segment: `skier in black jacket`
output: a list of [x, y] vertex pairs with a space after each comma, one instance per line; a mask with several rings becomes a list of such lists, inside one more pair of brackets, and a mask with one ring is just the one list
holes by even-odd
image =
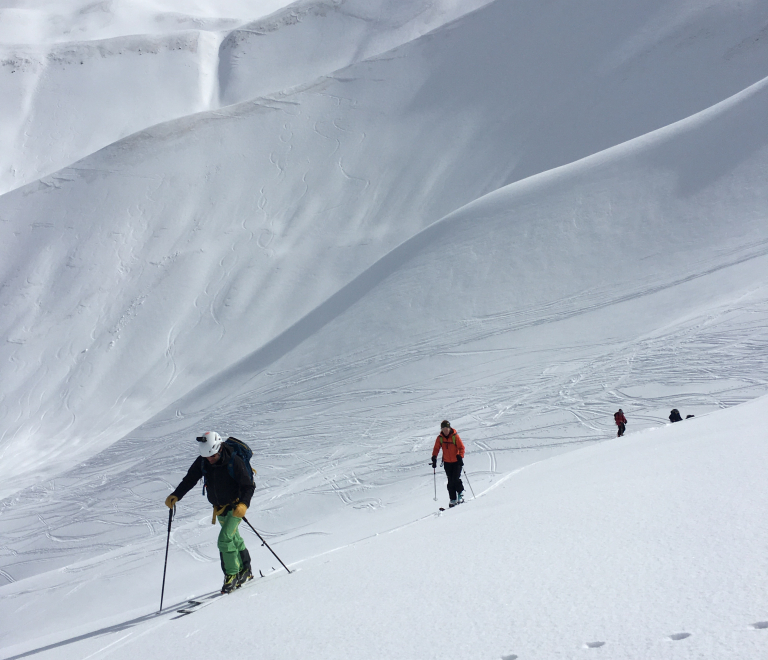
[[252, 474], [242, 459], [223, 443], [221, 436], [215, 432], [208, 432], [198, 437], [200, 456], [193, 462], [186, 475], [165, 502], [171, 509], [201, 478], [205, 479], [205, 489], [209, 502], [214, 506], [214, 519], [218, 518], [221, 528], [218, 539], [222, 570], [225, 575], [222, 593], [228, 593], [252, 578], [250, 555], [238, 530], [239, 525], [246, 512], [255, 489]]

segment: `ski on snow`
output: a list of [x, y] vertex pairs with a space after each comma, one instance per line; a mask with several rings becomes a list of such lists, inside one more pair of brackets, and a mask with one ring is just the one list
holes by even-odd
[[187, 600], [187, 603], [175, 612], [181, 616], [173, 618], [180, 618], [186, 615], [191, 614], [211, 604], [220, 597], [225, 595], [219, 592], [214, 593], [200, 598]]
[[212, 604], [222, 597], [228, 595], [234, 594], [251, 584], [255, 581], [251, 579], [229, 594], [219, 592], [215, 592], [201, 597], [188, 600], [182, 607], [176, 610], [177, 615], [172, 619], [177, 619], [198, 611]]
[[[452, 507], [448, 507], [448, 509], [456, 508], [457, 507], [466, 502], [466, 501], [463, 500]], [[438, 511], [443, 512], [447, 510], [445, 507], [440, 507]]]

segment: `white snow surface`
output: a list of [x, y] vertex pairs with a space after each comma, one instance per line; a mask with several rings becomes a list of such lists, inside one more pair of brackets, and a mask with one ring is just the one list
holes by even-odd
[[215, 0], [210, 2], [125, 0], [35, 2], [28, 0], [0, 10], [0, 194], [51, 173], [119, 139], [154, 124], [312, 81], [324, 74], [399, 45], [490, 0], [437, 0], [429, 2], [406, 0], [300, 0], [289, 5], [287, 0]]
[[[0, 2], [0, 237], [0, 602], [0, 655], [5, 658], [234, 657], [247, 648], [264, 658], [589, 658], [768, 658], [768, 580], [764, 424], [768, 395], [768, 5], [755, 1], [588, 1], [321, 0], [296, 2], [69, 2]], [[247, 517], [296, 573], [288, 575], [248, 529], [241, 530], [264, 578], [200, 612], [174, 619], [186, 599], [216, 591], [221, 579], [209, 505], [196, 488], [181, 501], [171, 536], [164, 612], [157, 613], [168, 515], [162, 503], [196, 456], [195, 435], [210, 429], [245, 439], [254, 449], [258, 486]], [[446, 513], [445, 478], [426, 465], [442, 418], [450, 419], [467, 445], [467, 504]], [[629, 417], [628, 436], [616, 440], [612, 413], [621, 406]], [[696, 418], [668, 426], [671, 407]]]
[[164, 614], [147, 603], [162, 574], [162, 538], [4, 587], [2, 602], [7, 658], [139, 658], [238, 657], [246, 650], [264, 658], [443, 658], [456, 654], [471, 658], [591, 658], [597, 653], [616, 659], [659, 660], [670, 658], [762, 658], [768, 648], [766, 530], [759, 522], [768, 514], [764, 470], [768, 454], [768, 434], [762, 421], [768, 413], [767, 396], [750, 403], [664, 428], [654, 428], [550, 458], [498, 477], [460, 508], [440, 513], [425, 491], [413, 498], [397, 527], [290, 564], [293, 574], [268, 568], [277, 562], [248, 535], [255, 563], [266, 567], [266, 577], [198, 612], [179, 617], [184, 601], [215, 589], [214, 562], [203, 565], [190, 558], [188, 539], [215, 535], [205, 519], [190, 521], [173, 531]]

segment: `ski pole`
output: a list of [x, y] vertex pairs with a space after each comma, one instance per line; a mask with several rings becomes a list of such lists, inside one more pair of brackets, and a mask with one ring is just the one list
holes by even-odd
[[266, 546], [269, 550], [275, 557], [285, 569], [288, 573], [292, 573], [288, 568], [271, 548], [259, 533], [249, 522], [244, 516], [243, 520], [256, 534], [262, 542], [262, 545]]
[[473, 499], [477, 498], [476, 497], [474, 492], [471, 486], [471, 484], [468, 478], [466, 471], [462, 466], [465, 478], [467, 479], [467, 482], [473, 495]]
[[434, 486], [434, 501], [437, 501], [436, 490], [436, 468], [433, 468]]
[[167, 542], [166, 544], [165, 559], [163, 577], [162, 582], [161, 599], [159, 612], [162, 612], [166, 574], [168, 557], [170, 536], [173, 517], [175, 516], [175, 509], [176, 509], [175, 505], [169, 510], [168, 527]]

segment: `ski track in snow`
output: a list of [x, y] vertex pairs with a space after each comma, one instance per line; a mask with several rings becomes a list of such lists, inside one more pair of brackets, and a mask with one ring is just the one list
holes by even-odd
[[[235, 274], [245, 281], [248, 275], [260, 276], [257, 268], [246, 274], [247, 253], [251, 251], [272, 254], [284, 253], [292, 247], [290, 243], [296, 240], [287, 229], [296, 226], [302, 213], [285, 210], [288, 200], [296, 199], [292, 193], [279, 195], [280, 189], [301, 181], [300, 190], [295, 191], [301, 200], [308, 191], [313, 192], [309, 163], [305, 162], [304, 149], [294, 148], [294, 134], [307, 141], [302, 147], [309, 147], [310, 137], [316, 142], [327, 142], [327, 152], [321, 147], [310, 150], [314, 159], [324, 158], [324, 162], [311, 162], [312, 167], [333, 173], [330, 178], [318, 177], [314, 184], [320, 183], [322, 211], [338, 210], [334, 215], [351, 217], [350, 225], [373, 226], [373, 220], [386, 220], [387, 212], [377, 217], [377, 212], [383, 210], [375, 193], [390, 177], [376, 176], [375, 169], [355, 161], [356, 151], [372, 139], [376, 123], [370, 120], [369, 113], [376, 112], [366, 108], [361, 109], [360, 122], [353, 117], [356, 100], [318, 90], [325, 82], [336, 81], [329, 87], [340, 91], [346, 84], [355, 85], [354, 79], [328, 77], [325, 81], [312, 86], [304, 93], [297, 93], [293, 95], [308, 107], [278, 98], [260, 98], [249, 105], [276, 110], [281, 116], [279, 122], [283, 130], [275, 132], [276, 140], [264, 145], [265, 157], [269, 156], [270, 177], [265, 177], [262, 171], [257, 168], [252, 171], [260, 194], [244, 203], [253, 208], [254, 218], [239, 216], [237, 226], [243, 228], [238, 237], [215, 250], [219, 257], [228, 247], [231, 253], [219, 263], [218, 271], [211, 281], [209, 296], [200, 302], [205, 320], [217, 324], [219, 331], [217, 336], [206, 337], [211, 349], [209, 358], [216, 358], [214, 364], [207, 365], [209, 372], [220, 364], [228, 364], [243, 354], [239, 349], [254, 339], [247, 330], [243, 332], [243, 319], [249, 310], [246, 305], [237, 305], [238, 282], [228, 282], [225, 278]], [[119, 407], [112, 404], [115, 400], [139, 403], [134, 388], [127, 384], [125, 390], [114, 392], [115, 396], [105, 403], [93, 403], [95, 396], [91, 398], [92, 407], [99, 412], [88, 414], [88, 406], [81, 403], [78, 416], [73, 415], [78, 399], [79, 383], [86, 387], [89, 380], [85, 373], [90, 366], [64, 371], [61, 367], [57, 374], [45, 368], [36, 368], [36, 358], [42, 353], [31, 348], [38, 335], [57, 329], [61, 320], [36, 315], [37, 333], [30, 328], [19, 328], [9, 340], [10, 344], [28, 342], [27, 349], [19, 349], [20, 360], [11, 363], [13, 371], [29, 374], [30, 399], [26, 400], [23, 394], [14, 394], [15, 400], [9, 401], [9, 407], [19, 409], [22, 419], [35, 420], [22, 429], [8, 429], [8, 436], [22, 438], [29, 432], [39, 438], [50, 438], [66, 425], [74, 436], [79, 431], [84, 437], [93, 428], [107, 429], [105, 442], [113, 440], [129, 430], [131, 416], [121, 417]], [[152, 394], [151, 401], [146, 403], [146, 409], [150, 414], [158, 411], [151, 404], [169, 403], [188, 389], [183, 378], [194, 367], [186, 361], [197, 347], [189, 338], [196, 334], [200, 336], [205, 333], [180, 332], [189, 340], [185, 343], [178, 335], [175, 339], [172, 351], [163, 346], [167, 359], [161, 367], [141, 363], [145, 355], [155, 353], [138, 351], [130, 345], [131, 332], [124, 332], [133, 321], [135, 326], [142, 326], [141, 319], [137, 319], [137, 310], [142, 307], [143, 296], [161, 282], [162, 277], [157, 277], [149, 286], [135, 292], [125, 303], [130, 314], [123, 308], [116, 310], [110, 308], [110, 303], [115, 304], [114, 296], [107, 294], [102, 314], [94, 314], [98, 319], [92, 331], [96, 332], [100, 319], [109, 319], [110, 326], [104, 330], [115, 343], [114, 360], [121, 355], [136, 356], [135, 363], [156, 378], [155, 367], [161, 374], [162, 390], [159, 386]], [[296, 309], [298, 317], [324, 299], [347, 279], [347, 273], [336, 282], [330, 277], [325, 283], [308, 281], [291, 291], [280, 287], [280, 292], [289, 302], [282, 307], [290, 308], [296, 297], [306, 303], [307, 309]], [[483, 187], [481, 191], [474, 190], [468, 199], [463, 193], [443, 207], [439, 204], [424, 206], [427, 200], [420, 196], [408, 196], [408, 207], [425, 209], [434, 220], [456, 207], [455, 202], [464, 204], [489, 188]], [[445, 163], [465, 158], [460, 150], [451, 155], [447, 143], [446, 152], [437, 167], [431, 167], [426, 181], [420, 182], [419, 187], [431, 188], [430, 180], [440, 180], [446, 174]], [[88, 361], [83, 358], [74, 341], [69, 341], [56, 353], [66, 361], [67, 357], [77, 363], [98, 364], [97, 351], [90, 352]], [[373, 241], [380, 243], [379, 248], [368, 247], [353, 251], [368, 255], [349, 271], [353, 274], [363, 265], [380, 256], [379, 249], [386, 254], [386, 243], [378, 236]], [[201, 127], [217, 113], [212, 113], [204, 120], [201, 116], [156, 130], [178, 130], [179, 134]], [[127, 236], [126, 244], [117, 256], [127, 269], [133, 257], [140, 258], [140, 250], [134, 253], [132, 247], [142, 243], [135, 236]], [[63, 403], [58, 400], [53, 386], [46, 387], [45, 383], [60, 383], [64, 379], [71, 381], [73, 385]], [[161, 198], [173, 177], [168, 174], [158, 176], [158, 185], [152, 193], [141, 192], [148, 196]], [[71, 173], [63, 172], [41, 181], [41, 185], [60, 186], [71, 177]], [[317, 103], [317, 98], [328, 96], [327, 103], [341, 107], [346, 104], [346, 112], [340, 122], [338, 114]], [[130, 138], [114, 148], [130, 151], [132, 143], [150, 138], [154, 131], [147, 131], [145, 135]], [[143, 233], [150, 229], [140, 212], [139, 219], [135, 224], [133, 233]], [[257, 341], [267, 340], [285, 328], [277, 322], [278, 327], [270, 327]], [[30, 284], [29, 295], [43, 309], [47, 308], [35, 291], [34, 285]], [[221, 112], [219, 116], [238, 117], [236, 108], [229, 108]], [[114, 247], [111, 241], [102, 243], [96, 247], [97, 251]], [[396, 205], [390, 209], [394, 215], [403, 216], [402, 209]], [[541, 321], [556, 319], [556, 309], [551, 307], [549, 316]], [[425, 192], [425, 197], [446, 199], [442, 192], [434, 195]], [[113, 413], [107, 421], [101, 418], [105, 408]], [[227, 314], [229, 303], [235, 300], [229, 311], [236, 309], [242, 314]], [[362, 66], [351, 72], [364, 78]], [[297, 319], [287, 315], [285, 321], [288, 326]], [[280, 281], [281, 285], [290, 289], [295, 283]], [[14, 385], [14, 391], [24, 391], [26, 387]], [[353, 249], [345, 249], [336, 253], [351, 254]], [[106, 382], [101, 391], [113, 391]], [[100, 169], [95, 168], [87, 172], [91, 177]], [[100, 375], [96, 374], [90, 382], [99, 382]], [[78, 176], [84, 176], [87, 169], [84, 165]], [[564, 163], [566, 159], [553, 161], [550, 165]], [[265, 285], [272, 275], [263, 275]], [[288, 117], [297, 118], [294, 127]], [[77, 262], [85, 261], [84, 256], [78, 255]], [[206, 172], [206, 178], [214, 176], [214, 172]], [[359, 247], [368, 244], [358, 239]], [[295, 289], [305, 289], [297, 296]], [[158, 214], [163, 216], [163, 209], [157, 209]], [[44, 422], [38, 420], [46, 412]], [[468, 322], [475, 323], [482, 320], [474, 319]], [[379, 64], [387, 59], [379, 57]], [[503, 182], [497, 181], [490, 189]], [[373, 231], [380, 234], [381, 229], [377, 228]], [[207, 328], [204, 322], [199, 330]], [[46, 362], [52, 357], [46, 353]], [[304, 296], [308, 289], [312, 295]], [[98, 418], [98, 428], [93, 418]], [[346, 232], [341, 234], [343, 243]], [[52, 358], [49, 364], [57, 364]], [[22, 376], [13, 382], [24, 380]], [[80, 401], [89, 399], [83, 395]], [[372, 131], [367, 133], [359, 127]], [[581, 154], [592, 153], [591, 149]], [[220, 164], [211, 168], [218, 169]]]
[[[562, 452], [616, 437], [611, 413], [621, 405], [629, 416], [628, 434], [662, 425], [671, 407], [697, 416], [744, 402], [768, 392], [768, 291], [756, 288], [736, 305], [713, 306], [634, 340], [560, 341], [531, 355], [515, 342], [517, 332], [541, 330], [663, 292], [768, 255], [768, 243], [715, 252], [699, 263], [686, 263], [675, 281], [649, 278], [635, 283], [632, 290], [597, 289], [535, 307], [468, 319], [393, 342], [383, 352], [375, 344], [326, 358], [301, 345], [254, 375], [238, 395], [198, 416], [178, 410], [176, 427], [166, 421], [147, 425], [62, 475], [0, 501], [0, 582], [13, 583], [46, 571], [60, 570], [68, 579], [39, 591], [73, 593], [84, 588], [92, 570], [114, 564], [114, 575], [130, 575], [136, 561], [163, 556], [167, 513], [162, 503], [194, 458], [193, 429], [211, 428], [243, 438], [254, 448], [258, 487], [248, 517], [291, 566], [443, 514], [434, 513], [405, 520], [396, 513], [406, 500], [431, 501], [434, 480], [427, 463], [439, 420], [448, 415], [468, 445], [466, 486], [481, 497], [529, 465]], [[296, 220], [282, 209], [281, 188], [296, 180], [295, 200], [311, 204], [312, 168], [330, 169], [343, 185], [337, 190], [330, 185], [318, 211], [353, 215], [362, 224], [371, 220], [359, 207], [378, 185], [353, 157], [370, 139], [367, 133], [331, 114], [311, 117], [298, 105], [275, 98], [261, 98], [254, 104], [280, 112], [283, 118], [278, 138], [265, 152], [270, 174], [258, 181], [258, 194], [247, 202], [251, 214], [238, 217], [239, 234], [223, 238], [215, 270], [193, 303], [196, 325], [215, 324], [218, 334], [210, 344], [232, 343], [236, 328], [226, 309], [237, 294], [246, 254], [252, 250], [270, 257], [285, 249], [286, 228]], [[195, 563], [217, 564], [219, 560], [210, 524], [210, 509], [196, 486], [184, 500], [170, 538], [173, 550]], [[12, 660], [92, 639], [85, 658], [102, 657], [167, 622], [164, 618], [135, 632], [129, 629], [159, 619], [151, 614], [12, 656]], [[144, 287], [118, 312], [101, 300], [113, 348], [120, 342], [148, 295]], [[199, 105], [215, 103], [215, 48], [199, 35]], [[134, 270], [142, 234], [153, 231], [137, 205], [138, 218], [113, 256], [123, 272]], [[164, 331], [167, 392], [186, 365], [176, 360], [181, 335], [191, 335], [189, 324]], [[707, 631], [673, 623], [654, 640], [680, 650]], [[606, 634], [584, 631], [584, 641], [572, 653], [606, 654], [617, 641]], [[307, 123], [325, 161], [312, 163], [293, 138], [305, 135], [298, 123]], [[47, 400], [49, 371], [44, 367], [35, 372], [27, 397]], [[273, 558], [254, 543], [254, 568], [277, 580]], [[81, 361], [78, 345], [71, 339], [55, 348], [56, 361]], [[39, 301], [46, 273], [35, 273], [23, 287], [29, 301]], [[744, 622], [737, 633], [764, 636], [768, 621]], [[62, 404], [74, 425], [77, 392], [68, 390]], [[356, 100], [318, 92], [339, 107], [354, 111]], [[336, 520], [342, 516], [361, 524], [341, 535]], [[66, 173], [49, 177], [40, 185], [59, 187], [68, 181]], [[21, 327], [7, 342], [23, 344], [30, 328]], [[7, 366], [12, 374], [30, 366], [14, 357]], [[438, 498], [445, 502], [445, 475], [438, 470]], [[25, 104], [40, 103], [35, 86], [26, 91]], [[476, 367], [468, 380], [463, 365], [471, 358]], [[170, 272], [164, 259], [150, 265], [163, 273]], [[502, 660], [521, 657], [500, 648]], [[156, 189], [173, 184], [163, 175]], [[439, 163], [428, 176], [443, 176]], [[88, 258], [73, 252], [73, 263]]]
[[[374, 349], [282, 372], [270, 372], [253, 382], [255, 387], [197, 423], [247, 440], [256, 452], [257, 484], [250, 519], [292, 559], [339, 545], [325, 526], [326, 517], [341, 509], [382, 510], [410, 497], [432, 498], [433, 482], [427, 464], [436, 432], [413, 432], [413, 415], [441, 420], [443, 393], [431, 378], [392, 390], [369, 387], [395, 369], [407, 367], [430, 355], [460, 356], [462, 346], [476, 358], [478, 350], [488, 355], [487, 366], [475, 383], [461, 383], [462, 399], [456, 407], [469, 412], [453, 422], [469, 447], [466, 467], [472, 487], [478, 495], [519, 464], [615, 436], [612, 412], [621, 405], [629, 417], [628, 433], [664, 423], [670, 407], [697, 414], [742, 403], [768, 391], [764, 356], [768, 350], [768, 300], [756, 294], [737, 309], [726, 307], [634, 342], [565, 349], [569, 362], [554, 362], [544, 371], [534, 363], [509, 372], [503, 356], [516, 354], [515, 347], [482, 349], [482, 341], [541, 318], [541, 309], [459, 324], [444, 335], [415, 337], [398, 350], [379, 355]], [[69, 472], [44, 485], [23, 491], [0, 503], [4, 525], [0, 545], [4, 579], [8, 582], [89, 558], [98, 563], [98, 554], [132, 546], [136, 552], [160, 552], [166, 522], [159, 503], [173, 489], [193, 459], [187, 436], [158, 437], [148, 452], [145, 438], [127, 438]], [[171, 542], [198, 561], [219, 561], [206, 526], [197, 524], [211, 514], [197, 487], [185, 497]], [[309, 526], [298, 512], [308, 506], [318, 507], [316, 521]], [[444, 498], [444, 475], [438, 470], [438, 497]], [[560, 301], [558, 316], [570, 315], [566, 301]], [[43, 511], [33, 526], [27, 521], [34, 511]]]

